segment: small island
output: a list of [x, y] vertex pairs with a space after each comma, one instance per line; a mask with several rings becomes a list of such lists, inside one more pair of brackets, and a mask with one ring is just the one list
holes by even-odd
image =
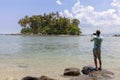
[[80, 22], [78, 19], [71, 19], [64, 17], [60, 16], [59, 12], [53, 13], [55, 12], [53, 12], [48, 14], [44, 13], [43, 15], [34, 15], [30, 17], [29, 16], [25, 16], [25, 17], [20, 19], [18, 22], [21, 26], [22, 27], [21, 34], [28, 35], [80, 35], [81, 33], [81, 31], [79, 27], [78, 26]]
[[120, 37], [120, 34], [114, 34], [113, 37]]

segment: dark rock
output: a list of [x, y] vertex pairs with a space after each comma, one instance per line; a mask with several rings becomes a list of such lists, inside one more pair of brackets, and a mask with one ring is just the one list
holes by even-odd
[[41, 76], [40, 78], [28, 76], [26, 77], [25, 77], [21, 80], [55, 80], [57, 79], [53, 79], [46, 76]]
[[40, 77], [40, 80], [57, 80], [55, 79], [49, 78], [48, 76], [44, 76], [44, 75]]
[[89, 75], [91, 73], [95, 70], [93, 67], [89, 66], [85, 66], [85, 68], [84, 66], [81, 72], [86, 75]]
[[35, 77], [28, 76], [26, 77], [25, 77], [21, 80], [40, 80], [40, 79]]
[[76, 76], [80, 75], [80, 69], [76, 68], [66, 68], [64, 71], [64, 75], [67, 76]]
[[[114, 76], [114, 73], [105, 69], [99, 70], [96, 71], [93, 67], [88, 67], [88, 66], [86, 67], [85, 65], [84, 69], [81, 71], [84, 72], [83, 74], [85, 74], [90, 76], [83, 77], [83, 79], [76, 79], [76, 80], [89, 80], [89, 79], [84, 79], [84, 78], [88, 77], [88, 78], [92, 78], [92, 80], [94, 79], [94, 80], [111, 80], [112, 79], [113, 80], [115, 76]], [[85, 76], [85, 75], [82, 75]], [[79, 77], [82, 78], [82, 77]], [[86, 70], [86, 72], [85, 71]], [[91, 80], [91, 79], [90, 79]]]

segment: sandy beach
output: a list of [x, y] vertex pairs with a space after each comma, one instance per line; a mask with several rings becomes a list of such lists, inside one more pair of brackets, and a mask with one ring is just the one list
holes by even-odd
[[[70, 65], [72, 64], [66, 65], [56, 65], [58, 64], [54, 65], [51, 65], [47, 67], [46, 68], [47, 64], [41, 66], [39, 65], [40, 66], [33, 64], [36, 66], [28, 65], [30, 66], [23, 64], [25, 65], [10, 65], [12, 64], [8, 65], [10, 67], [6, 67], [6, 65], [2, 66], [0, 66], [0, 76], [1, 74], [0, 80], [20, 80], [24, 77], [29, 76], [35, 77], [39, 77], [43, 75], [47, 76], [54, 79], [61, 80], [76, 80], [76, 77], [78, 80], [78, 78], [82, 79], [81, 78], [80, 76], [75, 77], [69, 77], [63, 76], [64, 70], [65, 68], [72, 67], [80, 68], [82, 70], [82, 66], [80, 64], [76, 65]], [[114, 76], [113, 74], [112, 79], [108, 79], [110, 80], [119, 80], [120, 76], [119, 74], [120, 74], [119, 70], [116, 68], [109, 68], [108, 72], [109, 71], [110, 71], [114, 73]], [[93, 80], [90, 78], [86, 79], [89, 80]], [[104, 79], [97, 79], [100, 80], [104, 80]], [[81, 76], [83, 76], [82, 72], [81, 73], [82, 75]], [[105, 80], [108, 80], [106, 78]], [[86, 78], [88, 77], [87, 75]], [[84, 77], [85, 79], [85, 76]]]

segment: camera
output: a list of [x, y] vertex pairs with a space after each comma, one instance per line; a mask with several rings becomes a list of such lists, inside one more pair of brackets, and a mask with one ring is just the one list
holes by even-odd
[[93, 35], [96, 35], [96, 33], [93, 33]]

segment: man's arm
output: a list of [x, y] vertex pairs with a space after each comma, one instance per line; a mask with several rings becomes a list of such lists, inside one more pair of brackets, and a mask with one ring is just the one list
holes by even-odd
[[94, 39], [93, 35], [91, 35], [91, 37], [90, 41], [92, 42]]

